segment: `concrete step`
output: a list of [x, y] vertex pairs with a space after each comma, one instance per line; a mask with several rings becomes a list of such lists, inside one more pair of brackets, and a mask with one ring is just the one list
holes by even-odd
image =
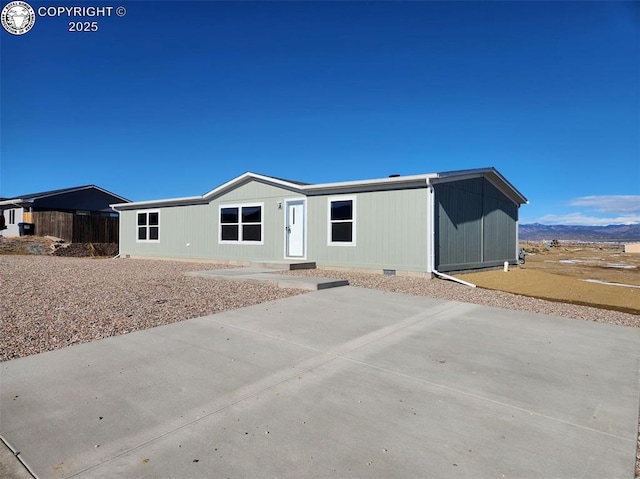
[[316, 262], [286, 261], [259, 261], [257, 262], [251, 262], [249, 267], [257, 268], [261, 268], [281, 271], [294, 270], [312, 269], [316, 269]]
[[208, 270], [184, 273], [190, 276], [196, 276], [214, 279], [240, 281], [255, 283], [264, 282], [280, 288], [292, 288], [313, 291], [343, 286], [347, 286], [349, 284], [347, 280], [330, 278], [299, 276], [290, 276], [269, 272], [274, 270], [261, 269], [254, 267], [249, 268]]

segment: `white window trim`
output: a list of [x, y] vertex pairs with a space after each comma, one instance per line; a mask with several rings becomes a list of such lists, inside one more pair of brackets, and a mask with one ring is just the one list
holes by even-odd
[[[218, 207], [218, 215], [217, 219], [218, 225], [218, 244], [247, 245], [264, 245], [264, 235], [265, 213], [264, 202], [253, 202], [251, 203], [220, 204]], [[261, 232], [261, 241], [242, 241], [242, 213], [241, 209], [244, 207], [261, 207], [261, 220], [260, 224]], [[239, 240], [236, 241], [232, 240], [222, 240], [222, 233], [221, 210], [225, 208], [238, 208], [238, 232]], [[246, 223], [254, 225], [258, 223]]]
[[16, 223], [16, 209], [9, 209], [8, 212], [9, 212], [7, 220], [7, 224], [15, 225]]
[[[327, 246], [356, 246], [356, 232], [357, 210], [357, 200], [356, 196], [333, 196], [327, 198]], [[331, 203], [337, 201], [346, 201], [351, 199], [352, 203], [352, 242], [333, 242], [331, 239], [332, 228], [331, 211]], [[340, 222], [346, 222], [345, 220]]]
[[[137, 243], [159, 243], [161, 235], [161, 215], [159, 209], [155, 209], [153, 210], [136, 210], [135, 221], [135, 235]], [[150, 213], [158, 213], [158, 240], [146, 239], [142, 240], [138, 238], [138, 234], [140, 226], [138, 224], [138, 215], [143, 213], [147, 214], [147, 226], [146, 224], [147, 233], [146, 237], [149, 238], [149, 230], [150, 226], [148, 223], [148, 218]]]

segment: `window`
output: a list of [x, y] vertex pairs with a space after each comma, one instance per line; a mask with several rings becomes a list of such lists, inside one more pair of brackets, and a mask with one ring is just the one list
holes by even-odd
[[248, 204], [246, 205], [230, 205], [220, 206], [220, 228], [219, 241], [222, 243], [242, 243], [263, 244], [263, 227], [262, 212], [263, 204]]
[[355, 220], [355, 215], [356, 211], [355, 204], [355, 198], [349, 197], [341, 198], [329, 198], [329, 214], [328, 243], [331, 245], [339, 245], [354, 246], [356, 241]]
[[159, 211], [146, 211], [137, 213], [137, 241], [142, 242], [146, 241], [151, 242], [159, 242]]
[[8, 224], [15, 224], [15, 216], [16, 210], [14, 209], [10, 209], [9, 212]]

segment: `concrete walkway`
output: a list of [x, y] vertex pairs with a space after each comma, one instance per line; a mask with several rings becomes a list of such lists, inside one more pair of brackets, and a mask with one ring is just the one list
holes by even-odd
[[[241, 268], [212, 270], [205, 270], [185, 273], [188, 275], [220, 280], [230, 280], [246, 282], [264, 282], [280, 288], [292, 288], [313, 291], [343, 286], [347, 286], [349, 284], [347, 280], [319, 277], [290, 276], [283, 274], [273, 273], [278, 268], [252, 267], [245, 267]], [[286, 271], [286, 269], [281, 269], [281, 271]]]
[[7, 362], [1, 363], [0, 434], [40, 478], [72, 477], [79, 478], [129, 477], [166, 478], [239, 477], [518, 478], [633, 478], [640, 393], [640, 330], [349, 287], [320, 291]]

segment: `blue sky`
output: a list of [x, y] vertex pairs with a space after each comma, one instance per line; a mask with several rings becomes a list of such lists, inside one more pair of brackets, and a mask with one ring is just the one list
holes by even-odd
[[[110, 17], [37, 16], [33, 29], [20, 37], [0, 30], [0, 196], [9, 197], [25, 193], [92, 183], [135, 201], [199, 195], [247, 171], [313, 183], [384, 177], [390, 174], [413, 174], [494, 166], [531, 201], [520, 209], [521, 223], [574, 224], [640, 223], [640, 2], [245, 2], [189, 1], [55, 2], [28, 1], [33, 8], [71, 5], [115, 7]], [[97, 21], [98, 32], [69, 33], [70, 21]], [[117, 6], [126, 7], [126, 16], [115, 16]]]

